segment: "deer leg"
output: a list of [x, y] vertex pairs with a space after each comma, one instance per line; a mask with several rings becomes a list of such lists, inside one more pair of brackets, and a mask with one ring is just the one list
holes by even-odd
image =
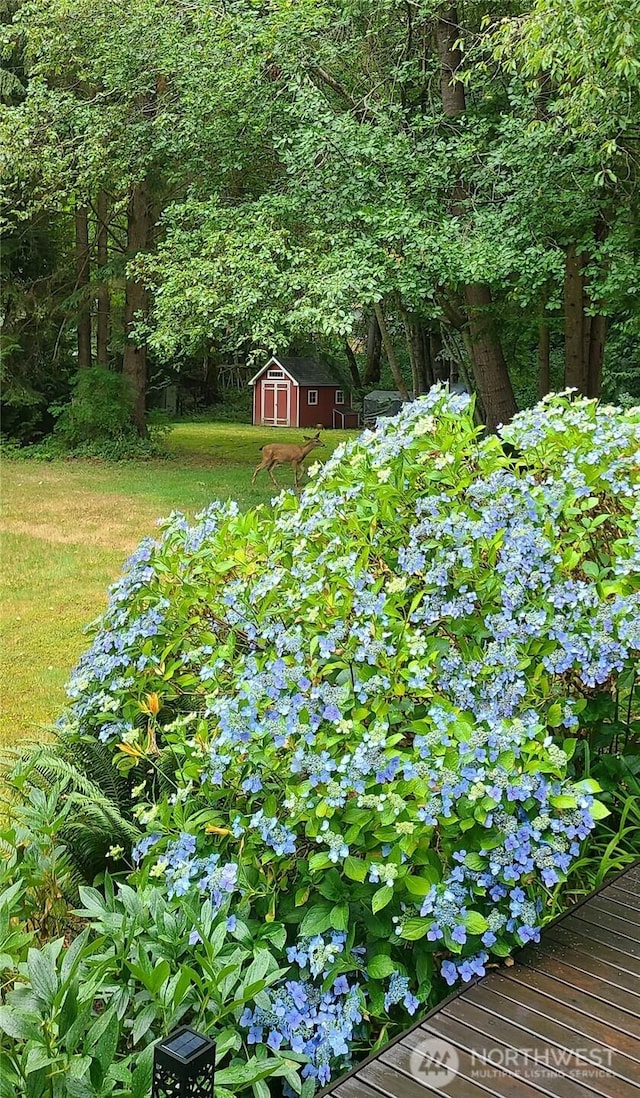
[[256, 467], [251, 482], [252, 487], [258, 474], [266, 465], [264, 460]]
[[273, 462], [267, 466], [267, 470], [272, 481], [275, 487], [279, 489], [279, 486], [272, 471], [272, 469], [276, 463]]

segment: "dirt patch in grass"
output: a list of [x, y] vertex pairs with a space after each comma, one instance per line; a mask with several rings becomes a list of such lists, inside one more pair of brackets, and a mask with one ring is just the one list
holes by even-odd
[[[84, 500], [87, 509], [81, 514], [71, 513], [66, 521], [60, 512], [52, 514], [50, 518], [39, 522], [5, 518], [1, 528], [7, 533], [61, 545], [82, 545], [106, 548], [126, 553], [133, 550], [139, 539], [140, 518], [123, 522], [113, 520], [113, 496], [101, 501], [99, 497]], [[121, 498], [117, 505], [130, 512], [135, 509], [136, 501]], [[153, 516], [145, 514], [141, 518], [153, 524]]]

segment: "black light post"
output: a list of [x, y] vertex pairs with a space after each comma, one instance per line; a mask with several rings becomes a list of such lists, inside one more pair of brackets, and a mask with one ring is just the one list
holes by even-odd
[[154, 1057], [152, 1098], [214, 1098], [215, 1043], [186, 1025], [177, 1029], [167, 1037], [157, 1042], [154, 1048]]

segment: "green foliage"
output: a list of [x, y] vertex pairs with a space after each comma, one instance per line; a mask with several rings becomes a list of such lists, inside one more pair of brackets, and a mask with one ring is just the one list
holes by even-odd
[[64, 446], [71, 451], [79, 449], [99, 439], [110, 441], [121, 439], [131, 433], [132, 396], [126, 377], [98, 366], [79, 371], [75, 382], [73, 396], [70, 403], [57, 410], [56, 434]]
[[[4, 857], [0, 871], [0, 977], [4, 987], [8, 976], [15, 975], [17, 964], [26, 956], [26, 948], [32, 944], [35, 933], [25, 925], [22, 899], [24, 891], [24, 882], [16, 871], [16, 857]], [[2, 852], [6, 854], [3, 843]]]
[[[391, 5], [365, 0], [322, 4], [276, 0], [265, 13], [245, 4], [214, 11], [206, 0], [180, 7], [155, 0], [135, 0], [124, 11], [112, 0], [99, 0], [87, 19], [85, 0], [23, 2], [6, 18], [5, 51], [22, 90], [0, 109], [0, 131], [7, 162], [9, 249], [10, 429], [26, 439], [47, 428], [45, 407], [61, 395], [55, 381], [72, 369], [77, 319], [106, 284], [111, 295], [111, 357], [123, 351], [123, 282], [143, 281], [150, 295], [150, 316], [135, 318], [138, 335], [148, 340], [160, 362], [191, 366], [208, 354], [283, 348], [295, 341], [328, 345], [336, 356], [374, 302], [383, 301], [396, 343], [407, 343], [402, 317], [409, 313], [444, 337], [463, 373], [474, 346], [464, 305], [464, 286], [481, 282], [491, 287], [491, 311], [522, 403], [535, 398], [537, 326], [546, 315], [558, 333], [556, 358], [561, 356], [566, 247], [574, 246], [585, 268], [584, 310], [608, 316], [611, 335], [627, 325], [638, 281], [635, 119], [638, 113], [635, 5], [572, 2], [563, 6], [544, 0], [458, 9], [465, 110], [453, 121], [443, 109], [437, 27], [445, 5]], [[147, 246], [127, 249], [127, 211], [132, 191], [144, 181], [158, 223]], [[92, 269], [89, 287], [76, 286], [72, 205], [90, 209]], [[111, 195], [108, 263], [96, 270], [94, 209], [99, 192]], [[33, 238], [27, 263], [23, 237]], [[615, 399], [623, 386], [607, 385]]]
[[252, 410], [253, 390], [248, 389], [244, 390], [229, 390], [225, 392], [223, 401], [210, 409], [208, 415], [202, 418], [224, 423], [250, 423], [252, 419]]
[[[122, 1028], [114, 1008], [109, 1008], [100, 1016], [95, 1010], [95, 987], [89, 979], [87, 964], [97, 953], [96, 944], [90, 944], [86, 931], [66, 950], [62, 938], [48, 943], [41, 949], [29, 948], [26, 960], [19, 964], [16, 986], [7, 996], [7, 1005], [0, 1008], [0, 1029], [2, 1033], [2, 1093], [6, 1095], [20, 1093], [29, 1098], [79, 1098], [132, 1093], [116, 1083], [117, 1069], [112, 1057]], [[133, 1057], [129, 1057], [127, 1065], [130, 1083]]]
[[[279, 100], [287, 103], [286, 117], [278, 116], [278, 153], [286, 170], [229, 202], [222, 186], [209, 196], [191, 194], [171, 205], [163, 216], [166, 235], [155, 254], [141, 257], [139, 267], [155, 294], [151, 342], [164, 355], [211, 336], [235, 347], [248, 337], [260, 346], [277, 347], [310, 332], [336, 339], [355, 325], [354, 301], [363, 306], [384, 298], [393, 314], [400, 305], [449, 330], [452, 310], [465, 283], [486, 282], [493, 290], [499, 327], [509, 350], [527, 327], [528, 401], [536, 390], [534, 359], [539, 315], [546, 309], [553, 319], [561, 308], [566, 244], [576, 240], [587, 260], [591, 298], [613, 315], [637, 281], [634, 273], [637, 242], [629, 218], [631, 195], [622, 184], [615, 203], [601, 176], [601, 133], [576, 132], [558, 119], [553, 87], [543, 94], [505, 51], [501, 80], [496, 80], [495, 37], [482, 31], [484, 8], [466, 8], [464, 70], [468, 109], [455, 126], [444, 125], [439, 93], [439, 67], [434, 52], [434, 8], [410, 14], [407, 27], [400, 12], [373, 4], [315, 6], [275, 4], [267, 17], [238, 16], [227, 24], [228, 43], [245, 52], [247, 71], [254, 71], [259, 57], [277, 55]], [[554, 44], [550, 30], [563, 20], [542, 3], [530, 18]], [[272, 68], [261, 68], [259, 99], [269, 97]], [[609, 243], [599, 240], [595, 225], [604, 209]], [[519, 12], [503, 25], [516, 36], [521, 25]], [[572, 50], [571, 14], [560, 49]], [[630, 49], [621, 41], [610, 43], [613, 60]], [[452, 212], [451, 193], [456, 187], [459, 195]]]
[[[13, 886], [0, 893], [0, 965], [11, 974], [13, 985], [0, 1009], [0, 1096], [19, 1095], [31, 1098], [147, 1098], [151, 1082], [152, 1042], [180, 1023], [190, 1023], [216, 1038], [218, 1053], [216, 1094], [223, 1098], [252, 1092], [260, 1096], [259, 1081], [271, 1077], [292, 1078], [295, 1065], [288, 1058], [269, 1054], [256, 1057], [243, 1044], [235, 1024], [246, 1003], [260, 997], [284, 972], [271, 950], [269, 935], [239, 922], [233, 934], [228, 934], [225, 913], [215, 913], [210, 903], [195, 906], [183, 901], [168, 902], [158, 887], [140, 881], [136, 890], [105, 877], [103, 893], [81, 886], [81, 906], [77, 913], [87, 925], [69, 944], [60, 937], [37, 949], [30, 946], [30, 935], [11, 926], [24, 916], [21, 900], [21, 870]], [[200, 931], [194, 942], [194, 924]]]
[[625, 323], [618, 326], [611, 334], [607, 347], [607, 368], [604, 379], [603, 396], [627, 407], [640, 404], [640, 319], [635, 314], [635, 310], [630, 309], [628, 318]]
[[220, 1063], [217, 1074], [222, 1098], [242, 1093], [269, 1075], [291, 1077], [293, 1067], [284, 1057], [262, 1056], [258, 1059], [243, 1045], [236, 1024], [242, 1010], [285, 972], [270, 951], [270, 933], [240, 923], [230, 938], [225, 913], [179, 900], [168, 902], [163, 890], [139, 879], [135, 890], [122, 883], [116, 888], [108, 874], [101, 873], [102, 893], [85, 884], [108, 857], [120, 864], [124, 852], [141, 832], [120, 814], [123, 781], [116, 771], [105, 772], [103, 747], [84, 756], [87, 767], [93, 753], [95, 784], [66, 762], [60, 749], [39, 751], [29, 765], [16, 765], [6, 784], [12, 795], [9, 821], [0, 833], [5, 860], [0, 871], [0, 974], [3, 1004], [0, 1008], [0, 1095], [43, 1098], [148, 1098], [152, 1042], [184, 1021], [216, 1036]]
[[519, 70], [533, 82], [543, 77], [553, 89], [556, 109], [564, 115], [564, 121], [589, 138], [595, 133], [602, 143], [603, 179], [616, 180], [611, 161], [622, 152], [627, 137], [636, 125], [640, 103], [640, 6], [636, 0], [610, 0], [605, 6], [597, 0], [568, 0], [560, 6], [551, 0], [536, 0], [526, 7], [523, 14], [503, 22], [496, 35], [498, 56], [508, 70]]
[[229, 388], [224, 393], [219, 402], [195, 411], [186, 411], [176, 418], [178, 422], [207, 423], [214, 421], [218, 423], [235, 423], [247, 425], [251, 423], [252, 415], [252, 402], [253, 392], [250, 388], [242, 389]]
[[68, 221], [65, 217], [34, 216], [27, 220], [19, 200], [8, 225], [2, 220], [3, 243], [0, 264], [0, 301], [3, 317], [0, 341], [1, 362], [0, 367], [2, 422], [2, 431], [26, 444], [36, 441], [52, 429], [53, 419], [47, 409], [52, 403], [68, 399], [70, 378], [75, 370], [65, 329], [68, 285], [63, 271], [69, 260], [67, 239]]
[[250, 1004], [235, 1032], [249, 1031], [259, 1048], [303, 1048], [313, 1077], [322, 1082], [344, 1063], [345, 1048], [372, 1044], [459, 978], [466, 979], [531, 939], [572, 892], [571, 873], [587, 851], [590, 834], [606, 837], [607, 864], [619, 864], [635, 834], [635, 786], [623, 807], [606, 792], [619, 778], [608, 761], [617, 750], [634, 772], [635, 712], [625, 732], [607, 706], [616, 687], [630, 710], [630, 671], [638, 652], [637, 477], [638, 414], [554, 397], [502, 431], [517, 453], [509, 459], [496, 438], [481, 438], [465, 399], [436, 390], [397, 417], [338, 450], [299, 498], [284, 493], [270, 513], [214, 504], [194, 528], [175, 515], [158, 543], [143, 542], [111, 596], [110, 606], [72, 682], [68, 725], [111, 745], [136, 802], [134, 816], [147, 832], [134, 851], [133, 888], [161, 880], [170, 904], [181, 900], [198, 933], [201, 898], [234, 915], [254, 943], [264, 935], [310, 1010], [314, 994], [331, 994], [337, 1025], [321, 1055], [276, 1009], [288, 1011], [284, 981]]
[[93, 367], [79, 371], [74, 383], [72, 397], [69, 403], [51, 408], [57, 420], [52, 438], [25, 451], [27, 456], [50, 459], [68, 454], [77, 457], [94, 457], [114, 461], [156, 456], [162, 452], [161, 443], [171, 429], [168, 419], [163, 412], [156, 410], [149, 414], [149, 438], [141, 438], [131, 420], [133, 403], [128, 379], [121, 374], [101, 367]]
[[16, 875], [23, 883], [23, 920], [45, 938], [61, 932], [67, 927], [70, 910], [77, 901], [79, 883], [89, 882], [104, 868], [110, 849], [129, 846], [139, 837], [140, 831], [131, 819], [131, 803], [127, 784], [111, 765], [109, 749], [95, 739], [62, 734], [58, 740], [38, 748], [28, 747], [3, 752], [2, 760], [8, 795], [0, 838], [12, 857]]
[[[597, 829], [583, 849], [580, 857], [572, 867], [567, 884], [567, 891], [577, 899], [600, 887], [612, 873], [621, 871], [636, 860], [640, 842], [640, 687], [636, 669], [619, 676], [614, 694], [600, 694], [589, 699], [581, 717], [584, 733], [577, 746], [573, 762], [581, 774], [596, 780], [601, 788], [600, 799], [609, 811], [609, 816], [600, 820]], [[553, 902], [557, 910], [561, 911], [567, 900], [559, 888]]]

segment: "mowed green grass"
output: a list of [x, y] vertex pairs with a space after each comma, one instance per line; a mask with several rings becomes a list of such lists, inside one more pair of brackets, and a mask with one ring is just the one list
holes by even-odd
[[[118, 576], [123, 562], [143, 536], [154, 533], [158, 519], [177, 509], [193, 515], [215, 499], [235, 498], [244, 509], [264, 502], [268, 507], [275, 491], [265, 471], [261, 472], [253, 489], [250, 484], [252, 470], [260, 459], [259, 446], [272, 441], [302, 442], [303, 430], [264, 429], [234, 424], [176, 424], [168, 439], [169, 459], [113, 465], [87, 461], [59, 461], [44, 463], [14, 459], [2, 463], [2, 584], [0, 594], [1, 693], [0, 744], [41, 737], [64, 705], [64, 689], [70, 670], [89, 641], [84, 630], [104, 609], [108, 585]], [[323, 437], [326, 447], [311, 455], [306, 462], [325, 458], [350, 432], [327, 431]], [[291, 466], [276, 469], [276, 477], [283, 488], [294, 485]]]

